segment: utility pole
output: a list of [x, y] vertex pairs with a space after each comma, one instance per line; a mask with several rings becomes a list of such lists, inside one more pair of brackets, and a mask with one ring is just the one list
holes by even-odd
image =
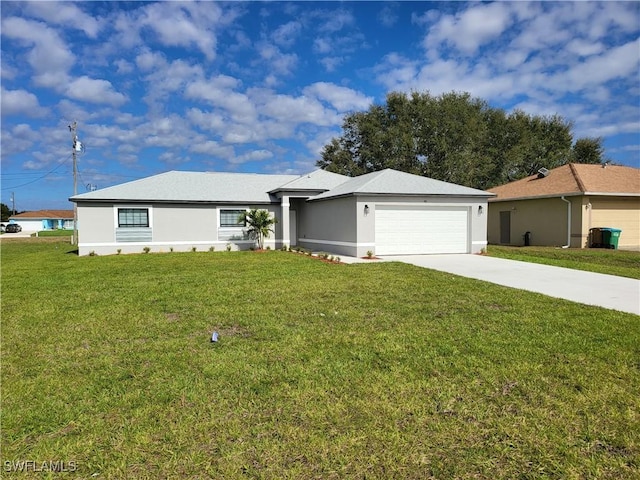
[[[77, 122], [75, 121], [68, 127], [71, 133], [72, 139], [72, 148], [73, 170], [73, 195], [76, 196], [77, 194], [77, 154], [76, 154], [78, 142], [77, 133]], [[74, 208], [73, 231], [72, 244], [77, 246], [78, 242], [77, 217], [77, 204], [78, 203], [74, 202]]]

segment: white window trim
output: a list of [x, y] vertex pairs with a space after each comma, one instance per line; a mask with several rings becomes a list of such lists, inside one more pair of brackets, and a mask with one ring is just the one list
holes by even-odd
[[136, 204], [132, 205], [120, 204], [118, 205], [113, 205], [114, 225], [114, 229], [121, 228], [127, 228], [125, 227], [119, 227], [118, 212], [119, 209], [147, 209], [148, 213], [149, 227], [139, 227], [142, 228], [153, 228], [153, 209], [152, 205], [144, 205]]

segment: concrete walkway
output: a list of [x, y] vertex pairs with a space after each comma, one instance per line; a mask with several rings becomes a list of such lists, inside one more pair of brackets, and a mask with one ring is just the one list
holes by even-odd
[[383, 257], [382, 261], [398, 261], [506, 286], [539, 293], [572, 301], [640, 315], [640, 281], [634, 279], [539, 264], [497, 258], [479, 255], [414, 255], [410, 256], [393, 256]]

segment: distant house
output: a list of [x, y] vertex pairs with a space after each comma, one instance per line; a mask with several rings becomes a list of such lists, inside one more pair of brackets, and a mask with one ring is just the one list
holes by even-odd
[[486, 247], [486, 212], [489, 193], [398, 171], [388, 169], [352, 178], [322, 170], [303, 175], [268, 175], [262, 174], [174, 171], [71, 197], [77, 205], [79, 226], [79, 254], [141, 253], [146, 246], [153, 251], [227, 249], [248, 249], [255, 244], [248, 236], [240, 214], [251, 208], [267, 209], [276, 219], [275, 232], [264, 244], [269, 247], [296, 246], [348, 256], [364, 256], [369, 251], [379, 255], [436, 253], [476, 253]]
[[609, 227], [622, 229], [619, 241], [619, 248], [640, 248], [640, 169], [624, 166], [584, 164], [569, 164], [490, 189], [496, 195], [489, 200], [488, 231], [489, 244], [523, 245], [525, 232], [530, 232], [530, 245], [567, 246], [580, 248], [589, 247], [589, 229], [597, 227]]
[[74, 214], [73, 210], [41, 210], [26, 212], [11, 216], [9, 219], [11, 223], [17, 223], [22, 227], [23, 231], [34, 231], [65, 229], [73, 229], [73, 222]]

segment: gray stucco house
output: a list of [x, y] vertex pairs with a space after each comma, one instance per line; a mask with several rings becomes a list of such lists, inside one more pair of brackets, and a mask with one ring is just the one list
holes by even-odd
[[266, 247], [277, 248], [288, 245], [350, 256], [364, 256], [368, 250], [377, 255], [458, 253], [477, 253], [487, 246], [487, 203], [491, 193], [393, 170], [387, 169], [352, 178], [319, 169], [303, 176], [235, 173], [173, 171], [111, 187], [74, 196], [69, 199], [78, 205], [79, 255], [97, 254], [140, 253], [147, 246], [152, 251], [179, 251], [216, 249], [223, 250], [229, 245], [235, 250], [250, 248], [255, 243], [246, 237], [243, 224], [238, 222], [239, 212], [254, 208], [267, 209], [277, 220], [274, 234], [264, 242]]

